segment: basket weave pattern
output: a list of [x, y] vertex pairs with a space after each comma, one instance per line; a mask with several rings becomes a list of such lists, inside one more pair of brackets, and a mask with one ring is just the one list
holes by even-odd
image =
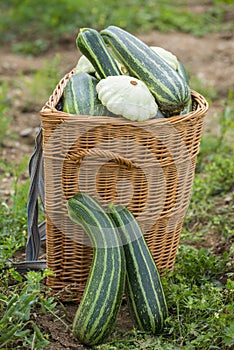
[[184, 217], [189, 203], [195, 168], [202, 130], [204, 117], [208, 109], [208, 105], [205, 99], [195, 91], [191, 91], [193, 99], [193, 111], [186, 115], [160, 119], [155, 119], [142, 122], [132, 122], [123, 118], [72, 115], [58, 111], [56, 107], [63, 93], [66, 83], [73, 72], [69, 72], [58, 84], [49, 100], [40, 112], [41, 116], [43, 132], [43, 151], [45, 175], [45, 204], [47, 232], [47, 266], [56, 273], [48, 278], [47, 284], [56, 291], [61, 292], [65, 298], [70, 296], [72, 300], [79, 301], [84, 290], [92, 259], [92, 248], [88, 238], [80, 227], [71, 222], [67, 214], [66, 201], [80, 191], [90, 194], [106, 208], [111, 202], [126, 205], [136, 218], [142, 229], [147, 243], [155, 261], [160, 271], [173, 268]]

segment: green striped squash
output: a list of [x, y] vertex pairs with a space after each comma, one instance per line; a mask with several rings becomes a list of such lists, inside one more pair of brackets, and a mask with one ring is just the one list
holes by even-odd
[[121, 71], [118, 66], [115, 60], [108, 49], [102, 37], [99, 32], [91, 28], [84, 28], [80, 30], [80, 31], [77, 37], [76, 42], [77, 48], [84, 54], [94, 67], [98, 75], [101, 79], [109, 76], [118, 75], [122, 75]]
[[135, 218], [127, 208], [122, 206], [112, 206], [109, 210], [109, 215], [115, 223], [116, 227], [118, 227], [124, 247], [127, 273], [126, 292], [128, 303], [132, 314], [139, 329], [150, 332], [154, 334], [158, 334], [162, 331], [164, 323], [168, 313], [166, 300], [161, 282], [160, 276], [155, 263], [144, 238], [141, 230]]
[[178, 65], [177, 70], [178, 74], [179, 74], [184, 78], [188, 85], [189, 83], [189, 78], [185, 68], [181, 61], [178, 61]]
[[180, 75], [171, 67], [157, 54], [147, 45], [133, 35], [118, 27], [114, 26], [110, 26], [100, 32], [104, 39], [107, 45], [109, 45], [114, 55], [128, 70], [130, 76], [133, 76], [144, 82], [154, 96], [161, 112], [167, 116], [179, 114], [188, 103], [190, 96], [190, 89], [184, 77]]
[[98, 98], [96, 87], [98, 80], [94, 77], [86, 73], [78, 73], [73, 75], [72, 75], [68, 81], [64, 90], [63, 97], [63, 111], [71, 114], [86, 115], [102, 115], [104, 108]]
[[121, 303], [124, 289], [126, 272], [124, 251], [119, 238], [118, 233], [112, 221], [99, 204], [87, 194], [80, 193], [68, 200], [67, 206], [70, 219], [81, 226], [91, 239], [94, 251], [92, 264], [85, 290], [75, 316], [73, 324], [73, 333], [83, 344], [90, 345], [94, 345], [103, 342], [105, 338], [109, 335], [114, 325]]

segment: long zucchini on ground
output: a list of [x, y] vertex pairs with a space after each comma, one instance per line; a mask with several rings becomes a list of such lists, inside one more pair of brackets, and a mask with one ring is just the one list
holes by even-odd
[[126, 293], [130, 309], [138, 327], [142, 330], [152, 332], [154, 335], [160, 333], [163, 328], [164, 322], [168, 313], [165, 297], [158, 270], [143, 236], [142, 232], [135, 218], [127, 208], [122, 206], [111, 206], [109, 210], [109, 214], [116, 226], [119, 230], [124, 247], [127, 273]]
[[130, 76], [133, 76], [144, 82], [155, 97], [157, 103], [162, 113], [168, 116], [178, 114], [185, 108], [190, 98], [190, 89], [184, 77], [180, 75], [172, 68], [157, 54], [147, 45], [133, 35], [118, 27], [114, 26], [110, 26], [100, 32], [106, 42], [111, 48], [114, 55], [128, 70]]
[[73, 333], [83, 344], [90, 345], [94, 345], [103, 341], [110, 333], [114, 325], [121, 303], [124, 289], [126, 272], [125, 260], [123, 247], [118, 236], [115, 226], [103, 209], [95, 200], [86, 194], [80, 193], [67, 201], [67, 205], [69, 215], [72, 221], [82, 226], [85, 231], [89, 236], [93, 244], [94, 252], [92, 264], [84, 293], [73, 323]]

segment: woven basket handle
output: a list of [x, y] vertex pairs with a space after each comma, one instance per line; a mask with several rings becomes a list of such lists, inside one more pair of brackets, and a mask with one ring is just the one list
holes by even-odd
[[88, 155], [90, 155], [107, 158], [111, 160], [113, 160], [120, 165], [123, 165], [130, 169], [136, 167], [136, 165], [130, 160], [120, 155], [116, 155], [114, 152], [102, 149], [96, 148], [92, 149], [88, 149], [86, 150], [84, 149], [80, 149], [76, 151], [70, 153], [67, 157], [67, 159], [74, 161], [80, 162], [81, 159]]
[[55, 88], [52, 94], [49, 98], [45, 105], [42, 109], [42, 111], [46, 111], [47, 109], [52, 110], [56, 110], [57, 113], [57, 111], [56, 107], [58, 103], [63, 95], [65, 87], [66, 87], [67, 83], [71, 77], [74, 73], [74, 70], [72, 70], [63, 77], [59, 82]]
[[[63, 173], [63, 192], [66, 198], [68, 199], [82, 187], [82, 182], [83, 178], [81, 176], [81, 183], [78, 179], [77, 169], [79, 173], [82, 166], [82, 161], [84, 157], [89, 156], [96, 157], [91, 159], [92, 167], [94, 174], [90, 173], [91, 177], [89, 180], [90, 187], [88, 186], [88, 191], [95, 186], [100, 195], [107, 200], [114, 200], [117, 194], [117, 190], [116, 185], [119, 180], [122, 181], [125, 176], [127, 181], [132, 183], [134, 191], [133, 191], [131, 200], [128, 204], [128, 208], [138, 208], [137, 213], [143, 210], [145, 201], [147, 201], [149, 193], [148, 192], [148, 183], [146, 174], [140, 166], [131, 159], [125, 157], [118, 153], [103, 149], [98, 148], [84, 149], [81, 148], [67, 154], [67, 162], [64, 162]], [[106, 164], [108, 169], [103, 169], [107, 171], [106, 175], [107, 177], [111, 174], [111, 178], [109, 183], [111, 187], [106, 190], [106, 187], [99, 182], [103, 175], [101, 173], [99, 178], [99, 164], [101, 169]], [[102, 164], [92, 161], [97, 158], [101, 158]], [[89, 160], [87, 160], [87, 165], [89, 168]], [[138, 194], [143, 191], [143, 196]], [[138, 182], [134, 182], [137, 176]], [[71, 178], [73, 182], [69, 182]], [[124, 190], [121, 186], [121, 191]], [[108, 171], [113, 172], [115, 173], [110, 173]], [[107, 164], [109, 162], [113, 164]], [[84, 186], [87, 186], [86, 182]]]

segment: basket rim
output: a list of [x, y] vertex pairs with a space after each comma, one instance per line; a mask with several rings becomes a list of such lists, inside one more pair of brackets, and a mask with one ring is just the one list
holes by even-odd
[[72, 121], [79, 119], [81, 122], [98, 120], [101, 123], [125, 124], [138, 125], [164, 124], [169, 122], [173, 124], [185, 121], [194, 117], [203, 117], [208, 113], [209, 105], [205, 97], [198, 92], [190, 88], [192, 98], [196, 101], [197, 105], [196, 109], [186, 114], [182, 115], [178, 115], [167, 118], [150, 119], [145, 121], [132, 121], [120, 116], [118, 118], [114, 117], [106, 116], [97, 116], [83, 115], [71, 114], [61, 111], [57, 110], [56, 107], [63, 94], [65, 88], [68, 81], [73, 74], [75, 74], [75, 69], [72, 69], [69, 73], [65, 74], [63, 78], [59, 81], [54, 90], [45, 104], [40, 111], [41, 118], [46, 117], [51, 114], [55, 117], [64, 120], [68, 119]]

